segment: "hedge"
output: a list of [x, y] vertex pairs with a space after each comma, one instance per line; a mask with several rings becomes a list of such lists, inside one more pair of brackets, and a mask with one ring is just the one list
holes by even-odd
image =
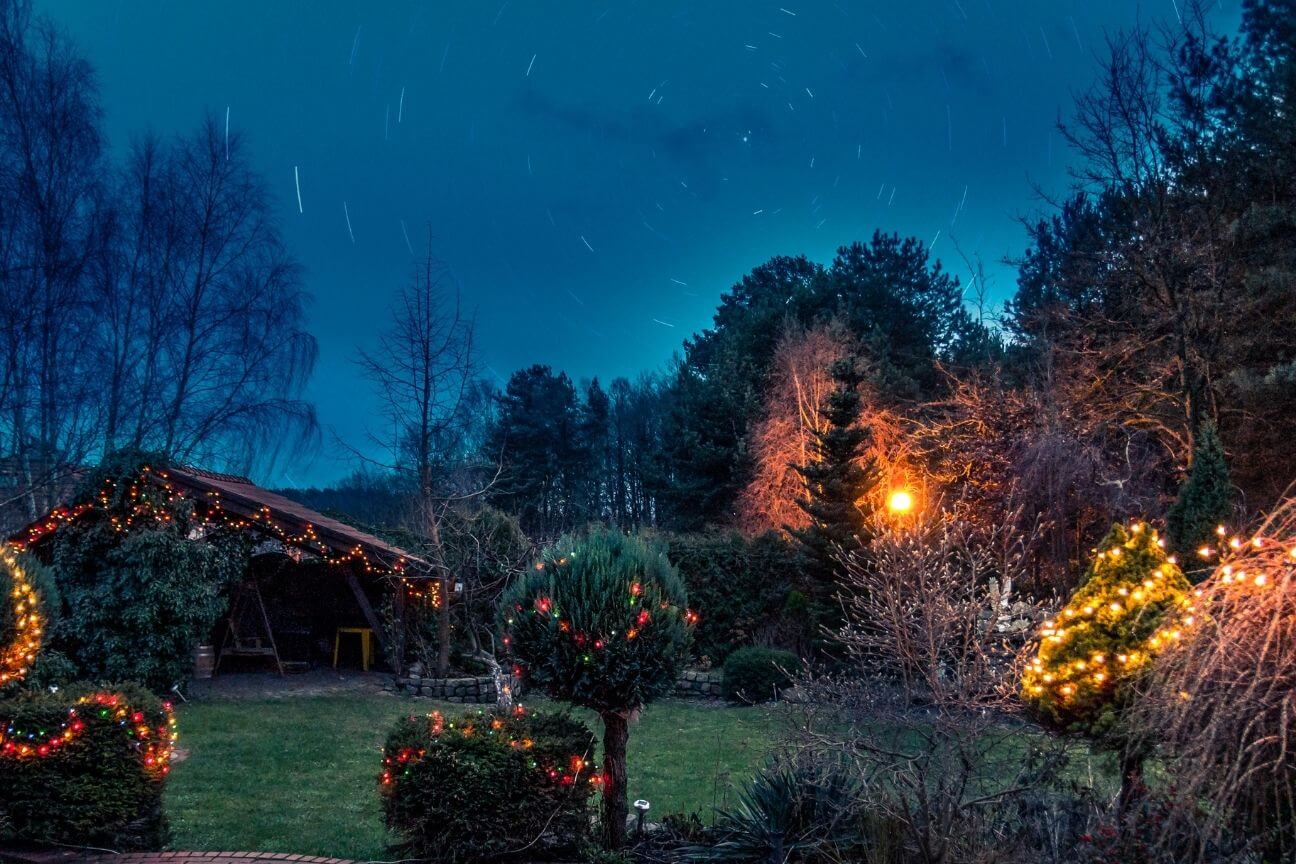
[[695, 654], [718, 666], [732, 651], [758, 638], [793, 647], [810, 636], [810, 624], [804, 610], [803, 596], [796, 590], [801, 570], [794, 545], [773, 532], [750, 538], [732, 530], [701, 533], [664, 535], [669, 560], [679, 571], [685, 583], [692, 608], [700, 617], [694, 632]]
[[0, 838], [27, 842], [103, 847], [119, 850], [158, 849], [167, 844], [168, 832], [161, 799], [169, 770], [174, 718], [168, 705], [134, 684], [96, 688], [73, 686], [54, 693], [30, 691], [0, 702]]
[[588, 841], [590, 826], [589, 798], [601, 776], [592, 763], [596, 741], [588, 727], [564, 714], [523, 714], [520, 708], [510, 712], [483, 710], [449, 718], [438, 713], [401, 719], [389, 735], [383, 750], [380, 791], [387, 826], [401, 838], [401, 855], [451, 862], [473, 862], [502, 857], [525, 850], [528, 857], [557, 849], [573, 850]]

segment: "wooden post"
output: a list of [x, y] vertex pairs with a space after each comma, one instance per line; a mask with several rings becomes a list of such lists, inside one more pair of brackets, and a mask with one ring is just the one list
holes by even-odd
[[385, 655], [387, 646], [380, 622], [354, 572], [348, 569], [347, 574], [347, 582], [356, 598], [363, 614], [379, 645], [380, 649]]
[[395, 630], [393, 634], [393, 670], [397, 676], [404, 674], [405, 641], [407, 624], [406, 617], [406, 595], [405, 582], [397, 577], [394, 582], [393, 615], [395, 623]]

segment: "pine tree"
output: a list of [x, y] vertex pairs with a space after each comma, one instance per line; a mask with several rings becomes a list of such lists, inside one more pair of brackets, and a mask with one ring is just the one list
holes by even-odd
[[856, 361], [851, 357], [833, 364], [832, 374], [837, 386], [826, 402], [824, 413], [825, 424], [813, 441], [813, 460], [795, 468], [807, 484], [808, 500], [799, 503], [810, 519], [810, 525], [791, 533], [803, 546], [810, 572], [819, 589], [819, 600], [830, 600], [839, 551], [857, 545], [865, 530], [865, 515], [859, 506], [878, 482], [872, 463], [864, 456], [869, 430], [859, 423], [862, 408], [860, 390], [864, 377]]
[[[1217, 526], [1226, 522], [1231, 514], [1232, 489], [1224, 452], [1214, 424], [1206, 421], [1199, 431], [1195, 445], [1191, 470], [1167, 516], [1167, 528], [1171, 547], [1183, 562], [1197, 561], [1196, 551], [1214, 537]], [[1199, 565], [1189, 573], [1197, 581], [1204, 577], [1207, 568]]]
[[1125, 807], [1141, 781], [1143, 754], [1121, 720], [1131, 697], [1132, 684], [1146, 671], [1157, 654], [1180, 638], [1180, 627], [1186, 625], [1192, 587], [1177, 566], [1169, 559], [1156, 533], [1140, 522], [1128, 528], [1116, 524], [1104, 539], [1082, 581], [1057, 618], [1044, 624], [1038, 654], [1023, 673], [1022, 696], [1029, 709], [1045, 724], [1064, 731], [1080, 734], [1121, 755], [1122, 765], [1121, 807]]

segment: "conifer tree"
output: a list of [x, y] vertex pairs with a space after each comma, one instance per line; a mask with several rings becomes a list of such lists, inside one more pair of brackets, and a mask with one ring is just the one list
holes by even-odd
[[811, 574], [821, 590], [821, 600], [831, 595], [839, 550], [853, 548], [864, 533], [866, 520], [860, 505], [878, 482], [871, 460], [865, 459], [865, 450], [869, 437], [869, 430], [859, 423], [862, 408], [860, 389], [864, 376], [854, 358], [846, 358], [835, 363], [831, 370], [837, 387], [826, 401], [824, 413], [825, 424], [813, 441], [813, 460], [795, 468], [807, 485], [808, 499], [799, 503], [809, 517], [809, 525], [792, 533], [803, 546]]
[[[1232, 489], [1223, 448], [1214, 423], [1207, 421], [1199, 430], [1195, 444], [1191, 470], [1167, 516], [1167, 529], [1171, 547], [1184, 562], [1197, 561], [1196, 552], [1215, 536], [1216, 527], [1227, 522], [1231, 512]], [[1188, 570], [1195, 582], [1206, 576], [1207, 568], [1199, 565]]]
[[1141, 781], [1144, 753], [1131, 734], [1123, 717], [1132, 695], [1132, 685], [1145, 673], [1155, 656], [1179, 640], [1182, 627], [1189, 623], [1191, 585], [1166, 553], [1156, 532], [1141, 522], [1127, 528], [1116, 524], [1102, 542], [1080, 585], [1054, 620], [1044, 622], [1038, 654], [1023, 673], [1022, 694], [1029, 709], [1044, 723], [1062, 731], [1080, 734], [1120, 754], [1122, 773], [1120, 808], [1124, 810]]

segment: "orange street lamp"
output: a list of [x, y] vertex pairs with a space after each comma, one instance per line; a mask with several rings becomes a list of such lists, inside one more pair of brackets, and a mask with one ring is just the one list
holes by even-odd
[[905, 490], [902, 489], [893, 491], [889, 496], [888, 501], [888, 508], [892, 514], [900, 516], [908, 513], [912, 511], [914, 504], [914, 500], [912, 494]]

